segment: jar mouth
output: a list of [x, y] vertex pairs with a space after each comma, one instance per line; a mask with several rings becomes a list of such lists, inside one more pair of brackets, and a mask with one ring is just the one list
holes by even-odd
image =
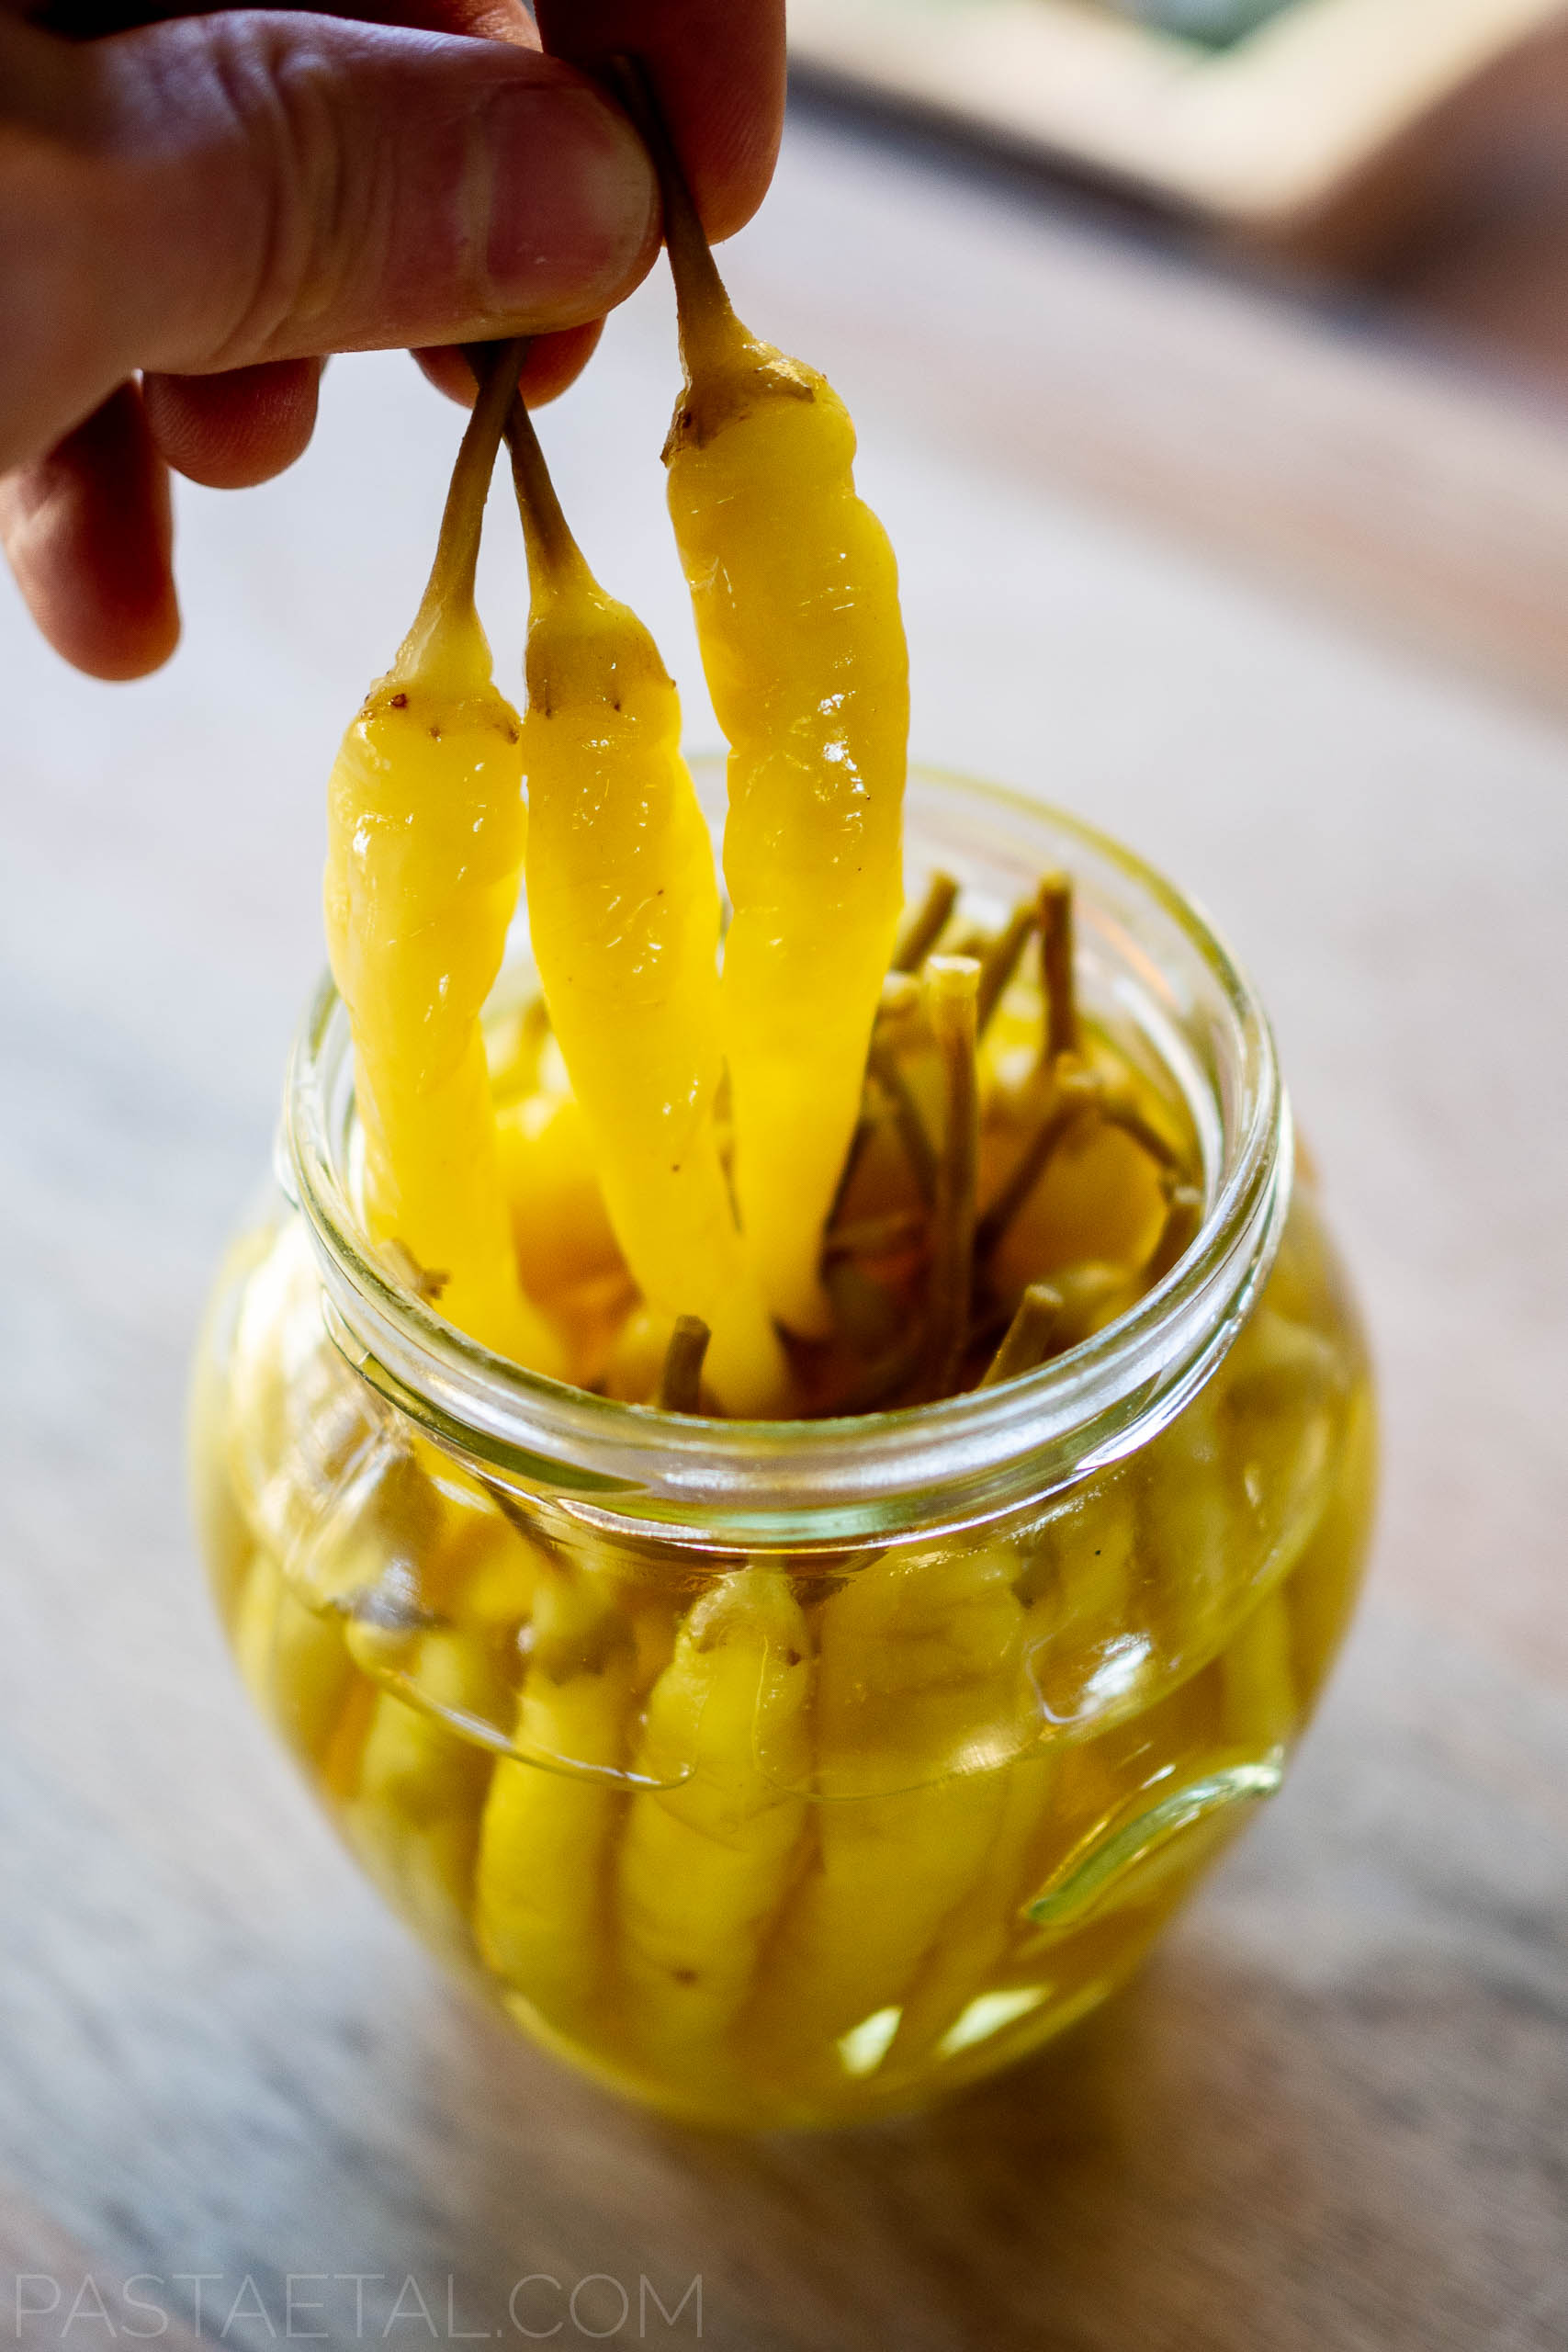
[[[937, 865], [955, 873], [969, 904], [1004, 910], [1050, 868], [1066, 868], [1076, 883], [1078, 959], [1087, 1011], [1119, 1032], [1181, 1091], [1202, 1148], [1205, 1211], [1194, 1241], [1161, 1282], [1118, 1320], [1022, 1379], [931, 1403], [836, 1419], [723, 1421], [609, 1399], [521, 1368], [446, 1323], [378, 1261], [356, 1224], [347, 1174], [354, 1131], [353, 1058], [346, 1010], [329, 977], [320, 985], [295, 1041], [287, 1082], [277, 1173], [312, 1235], [333, 1340], [354, 1367], [389, 1402], [490, 1482], [539, 1495], [604, 1528], [711, 1548], [807, 1550], [938, 1535], [1049, 1496], [1136, 1450], [1179, 1412], [1226, 1351], [1272, 1261], [1288, 1206], [1292, 1159], [1290, 1118], [1268, 1020], [1251, 983], [1199, 910], [1153, 868], [1099, 830], [1033, 797], [930, 767], [911, 766], [906, 813], [911, 893]], [[694, 757], [691, 767], [710, 819], [722, 820], [723, 760]]]

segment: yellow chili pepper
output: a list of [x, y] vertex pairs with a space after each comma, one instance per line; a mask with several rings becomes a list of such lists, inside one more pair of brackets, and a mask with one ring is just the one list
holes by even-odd
[[[494, 1762], [489, 1752], [405, 1698], [381, 1690], [371, 1712], [355, 1789], [344, 1805], [344, 1832], [385, 1892], [443, 1951], [465, 1957], [472, 1951], [468, 1917], [479, 1820]], [[487, 1721], [494, 1715], [502, 1693], [495, 1664], [466, 1632], [440, 1628], [420, 1636], [416, 1684], [434, 1705]]]
[[844, 405], [819, 373], [753, 337], [735, 317], [672, 156], [656, 131], [687, 383], [665, 448], [670, 504], [716, 714], [731, 747], [724, 863], [733, 910], [723, 965], [724, 1035], [734, 1105], [736, 1188], [742, 1228], [771, 1306], [792, 1329], [822, 1336], [832, 1323], [818, 1275], [821, 1235], [857, 1120], [871, 1029], [902, 905], [901, 818], [908, 725], [908, 662], [893, 553], [883, 526], [854, 492], [854, 429]]
[[504, 1107], [497, 1115], [502, 1173], [511, 1215], [515, 1252], [532, 1294], [547, 1302], [586, 1282], [626, 1272], [604, 1205], [592, 1144], [580, 1102], [572, 1095], [537, 1093]]
[[1291, 1740], [1301, 1711], [1292, 1668], [1291, 1623], [1283, 1593], [1277, 1588], [1256, 1601], [1222, 1654], [1224, 1735], [1252, 1756], [1261, 1756]]
[[238, 1603], [233, 1633], [236, 1659], [244, 1682], [299, 1762], [308, 1767], [324, 1763], [357, 1679], [339, 1618], [316, 1614], [296, 1599], [270, 1554], [258, 1549]]
[[1027, 1860], [1053, 1799], [1056, 1758], [1039, 1746], [1000, 1771], [1003, 1786], [995, 1829], [974, 1883], [957, 1901], [907, 1996], [885, 2065], [889, 2075], [920, 2061], [959, 2025], [974, 1999], [984, 1992], [1020, 1936], [1019, 1905], [1026, 1890]]
[[520, 1289], [498, 1169], [493, 1111], [479, 1017], [500, 965], [524, 853], [520, 720], [492, 684], [490, 651], [472, 601], [483, 502], [516, 368], [516, 347], [508, 346], [477, 402], [453, 476], [434, 568], [415, 623], [389, 673], [376, 684], [344, 741], [331, 780], [325, 915], [333, 972], [351, 1014], [356, 1058], [356, 1101], [366, 1145], [365, 1212], [373, 1240], [399, 1242], [427, 1275], [443, 1314], [476, 1338], [536, 1369], [558, 1372], [562, 1361], [557, 1339]]
[[1292, 1650], [1304, 1707], [1311, 1703], [1346, 1629], [1374, 1502], [1377, 1467], [1376, 1419], [1371, 1387], [1364, 1371], [1359, 1375], [1336, 1433], [1337, 1483], [1285, 1588], [1294, 1632]]
[[605, 1576], [553, 1567], [541, 1573], [536, 1599], [529, 1661], [517, 1716], [516, 1744], [525, 1759], [502, 1758], [495, 1769], [482, 1822], [475, 1886], [475, 1926], [481, 1952], [509, 1989], [552, 2025], [564, 2030], [580, 2024], [604, 1995], [606, 1971], [611, 1844], [624, 1804], [623, 1786], [637, 1678], [636, 1651], [617, 1589]]
[[1032, 1734], [1033, 1711], [1021, 1653], [1025, 1616], [1012, 1589], [1020, 1563], [1010, 1546], [995, 1544], [968, 1554], [892, 1555], [855, 1570], [820, 1608], [814, 1707], [818, 1852], [772, 1945], [758, 1997], [742, 2029], [764, 2070], [782, 2081], [815, 2070], [874, 2072], [897, 2031], [903, 2003], [925, 1957], [979, 1874], [1001, 1821], [1008, 1786], [1006, 1765]]
[[804, 1831], [810, 1758], [807, 1707], [810, 1688], [809, 1639], [802, 1611], [783, 1569], [752, 1566], [721, 1578], [694, 1604], [682, 1628], [672, 1659], [650, 1694], [637, 1763], [638, 1774], [664, 1785], [642, 1790], [632, 1801], [620, 1864], [620, 1960], [637, 2038], [648, 2058], [686, 2066], [701, 2054], [712, 2062], [751, 1984], [764, 1937], [785, 1894]]
[[646, 628], [594, 582], [564, 521], [526, 413], [518, 402], [509, 426], [532, 582], [523, 752], [529, 801], [527, 899], [533, 950], [554, 1030], [591, 1134], [609, 1216], [626, 1260], [650, 1306], [667, 1316], [696, 1315], [711, 1328], [707, 1380], [726, 1412], [752, 1416], [782, 1409], [787, 1401], [787, 1367], [734, 1222], [713, 1113], [720, 1069], [717, 969], [718, 899], [708, 833], [681, 751], [678, 694]]

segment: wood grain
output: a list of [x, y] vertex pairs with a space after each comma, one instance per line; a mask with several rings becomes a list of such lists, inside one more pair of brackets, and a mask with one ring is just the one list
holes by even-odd
[[[1568, 1136], [1560, 1073], [1568, 765], [1559, 650], [1568, 631], [1568, 433], [1560, 420], [1382, 339], [1053, 213], [797, 123], [773, 205], [732, 254], [741, 309], [829, 368], [860, 418], [863, 480], [900, 546], [921, 750], [1052, 795], [1129, 837], [1200, 896], [1259, 977], [1371, 1313], [1386, 1400], [1387, 1501], [1370, 1602], [1296, 1775], [1133, 1994], [1062, 2052], [924, 2120], [840, 2138], [733, 2144], [677, 2132], [569, 2079], [446, 1989], [357, 1881], [243, 1702], [207, 1615], [183, 1522], [179, 1419], [194, 1319], [223, 1233], [265, 1165], [288, 1033], [318, 959], [322, 781], [339, 729], [405, 625], [431, 547], [455, 419], [400, 361], [349, 362], [329, 376], [320, 443], [301, 469], [253, 497], [181, 502], [188, 643], [167, 676], [130, 691], [91, 687], [54, 665], [0, 602], [6, 733], [0, 965], [0, 1220], [7, 1242], [0, 1375], [0, 2166], [118, 2273], [208, 2274], [203, 2329], [256, 2348], [285, 2339], [289, 2276], [333, 2344], [523, 2337], [507, 2306], [574, 2343], [629, 2301], [618, 2341], [696, 2342], [689, 2283], [701, 2275], [704, 2344], [749, 2352], [1559, 2352], [1568, 2331], [1568, 1609], [1564, 1603]], [[655, 455], [676, 380], [667, 299], [654, 285], [614, 322], [586, 382], [544, 424], [564, 496], [595, 563], [647, 615], [708, 734]], [[514, 676], [523, 608], [515, 543], [497, 508], [482, 594], [503, 675]]]
[[102, 2340], [115, 2341], [122, 2330], [162, 2343], [165, 2352], [193, 2352], [197, 2341], [175, 2316], [164, 2290], [174, 2282], [126, 2276], [116, 2265], [105, 2265], [68, 2234], [10, 2182], [0, 2179], [0, 2336], [31, 2352], [91, 2334]]
[[[1568, 608], [1568, 449], [1555, 409], [1437, 342], [1413, 304], [1400, 335], [1378, 330], [1376, 302], [1335, 282], [1194, 268], [1179, 249], [1043, 216], [1036, 193], [1005, 175], [991, 182], [946, 164], [922, 202], [904, 175], [848, 154], [809, 178], [791, 222], [764, 211], [753, 233], [767, 312], [793, 335], [822, 320], [867, 387], [949, 447], [979, 451], [1000, 476], [1105, 500], [1185, 543], [1208, 548], [1271, 584], [1361, 618], [1438, 662], [1454, 662], [1563, 707], [1568, 695], [1562, 622]], [[886, 278], [885, 255], [901, 239], [914, 243], [922, 266]], [[868, 307], [862, 290], [872, 274], [883, 274], [884, 298]], [[1555, 87], [1563, 88], [1567, 41], [1555, 53]], [[1543, 270], [1534, 283], [1550, 316], [1550, 283]]]

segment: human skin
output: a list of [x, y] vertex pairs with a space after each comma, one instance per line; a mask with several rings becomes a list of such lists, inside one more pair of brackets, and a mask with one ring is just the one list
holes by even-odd
[[636, 51], [649, 66], [710, 235], [731, 234], [761, 200], [776, 155], [784, 94], [783, 0], [538, 0], [536, 30], [517, 0], [390, 0], [373, 18], [251, 8], [141, 23], [133, 5], [62, 0], [28, 16], [0, 0], [0, 538], [39, 629], [65, 660], [104, 679], [142, 676], [169, 658], [180, 632], [172, 558], [170, 470], [216, 488], [244, 488], [284, 470], [310, 440], [322, 360], [333, 351], [410, 346], [442, 388], [466, 398], [468, 379], [452, 345], [525, 333], [535, 336], [523, 383], [531, 405], [564, 389], [591, 354], [604, 314], [640, 281], [659, 248], [658, 191], [642, 146], [596, 77], [616, 51]]

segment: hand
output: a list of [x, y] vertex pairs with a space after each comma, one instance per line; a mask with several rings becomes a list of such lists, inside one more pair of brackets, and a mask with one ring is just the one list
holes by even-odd
[[160, 666], [177, 642], [168, 469], [216, 487], [253, 485], [286, 469], [309, 443], [324, 354], [410, 345], [448, 390], [466, 380], [443, 347], [526, 332], [537, 334], [524, 380], [531, 402], [563, 388], [592, 351], [603, 314], [637, 284], [658, 251], [658, 191], [645, 153], [621, 112], [592, 77], [611, 53], [634, 49], [648, 62], [710, 233], [722, 237], [750, 217], [771, 176], [783, 112], [783, 0], [537, 0], [538, 40], [518, 0], [428, 0], [393, 23], [250, 9], [164, 21], [82, 40], [0, 12], [0, 538], [40, 630], [67, 660], [100, 678], [134, 678]]

